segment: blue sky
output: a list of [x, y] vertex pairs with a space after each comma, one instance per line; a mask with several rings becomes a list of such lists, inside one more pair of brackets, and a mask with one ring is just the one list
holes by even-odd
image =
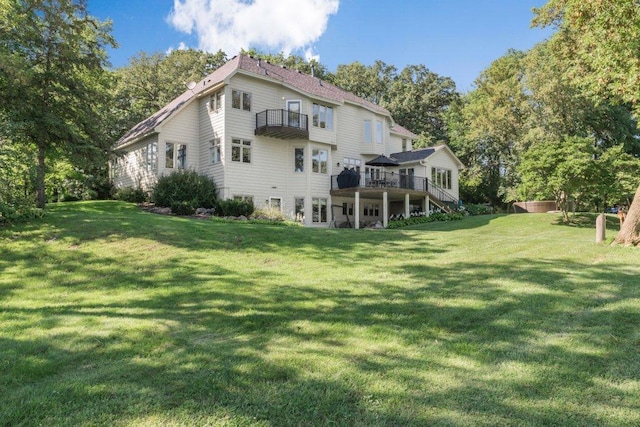
[[551, 35], [551, 29], [530, 28], [532, 8], [544, 5], [544, 0], [255, 0], [180, 0], [174, 4], [174, 0], [89, 0], [89, 12], [97, 18], [113, 20], [113, 34], [121, 47], [109, 51], [113, 68], [123, 66], [140, 51], [151, 53], [186, 47], [217, 51], [221, 47], [231, 58], [242, 47], [274, 52], [285, 50], [304, 56], [314, 55], [333, 72], [338, 65], [359, 61], [368, 65], [379, 59], [400, 69], [411, 64], [423, 64], [433, 72], [452, 78], [460, 91], [469, 91], [481, 71], [511, 48], [527, 50]]

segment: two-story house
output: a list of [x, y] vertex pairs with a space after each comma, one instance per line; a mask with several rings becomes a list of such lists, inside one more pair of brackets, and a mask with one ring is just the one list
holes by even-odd
[[[246, 55], [238, 55], [198, 83], [189, 84], [188, 89], [162, 109], [130, 130], [117, 142], [116, 147], [127, 154], [111, 162], [112, 176], [116, 187], [139, 187], [149, 190], [160, 176], [182, 168], [190, 168], [214, 178], [221, 198], [251, 199], [256, 206], [275, 208], [309, 226], [351, 225], [356, 228], [365, 222], [380, 221], [386, 225], [390, 216], [418, 212], [426, 214], [436, 206], [443, 209], [458, 200], [458, 171], [463, 165], [445, 145], [412, 151], [416, 135], [395, 123], [387, 110], [318, 78]], [[349, 170], [350, 180], [344, 179]]]

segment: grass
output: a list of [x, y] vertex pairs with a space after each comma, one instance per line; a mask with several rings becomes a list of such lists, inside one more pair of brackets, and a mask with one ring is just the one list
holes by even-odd
[[[150, 214], [123, 202], [81, 202], [51, 206], [49, 216], [29, 224], [0, 228], [0, 425], [247, 425], [270, 426], [305, 425], [640, 425], [640, 305], [638, 249], [595, 245], [594, 217], [585, 216], [573, 226], [562, 225], [554, 214], [490, 215], [396, 230], [309, 229], [196, 220]], [[614, 237], [617, 218], [610, 217], [608, 238]]]

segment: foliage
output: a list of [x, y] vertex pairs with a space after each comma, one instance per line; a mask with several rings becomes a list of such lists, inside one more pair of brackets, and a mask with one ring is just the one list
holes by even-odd
[[35, 207], [35, 199], [33, 189], [33, 183], [35, 179], [35, 169], [33, 165], [35, 161], [35, 152], [24, 145], [12, 143], [0, 135], [0, 223], [12, 222], [17, 220], [33, 218], [39, 216], [41, 212]]
[[331, 77], [332, 83], [362, 98], [380, 105], [386, 105], [389, 99], [389, 92], [394, 80], [397, 78], [397, 70], [395, 66], [387, 64], [377, 59], [372, 66], [367, 66], [357, 61], [350, 64], [344, 64], [338, 65], [336, 71]]
[[127, 187], [125, 188], [119, 188], [114, 191], [113, 198], [117, 200], [133, 203], [142, 203], [148, 200], [148, 195], [143, 189], [139, 187], [135, 188], [131, 187]]
[[464, 211], [473, 216], [478, 215], [483, 215], [490, 214], [494, 213], [493, 209], [490, 205], [482, 204], [463, 204]]
[[284, 221], [287, 219], [279, 208], [263, 207], [265, 208], [255, 209], [251, 216], [258, 218], [266, 219], [272, 221]]
[[155, 205], [161, 207], [170, 207], [173, 213], [180, 215], [189, 215], [194, 213], [197, 208], [215, 208], [217, 201], [216, 184], [210, 177], [199, 174], [193, 170], [178, 170], [168, 175], [161, 176], [152, 190], [151, 198]]
[[594, 149], [592, 140], [588, 138], [570, 137], [561, 140], [539, 141], [523, 154], [520, 169], [522, 179], [521, 192], [521, 198], [525, 200], [544, 200], [552, 196], [563, 214], [564, 220], [568, 222], [569, 200], [571, 196], [578, 199], [583, 195], [593, 191], [595, 186], [599, 180], [596, 162], [594, 160]]
[[0, 105], [13, 129], [13, 141], [37, 147], [36, 192], [37, 206], [43, 208], [45, 204], [45, 161], [50, 156], [74, 159], [85, 159], [98, 158], [104, 154], [105, 146], [100, 147], [102, 131], [101, 107], [109, 81], [103, 68], [106, 63], [105, 46], [116, 46], [110, 34], [110, 24], [101, 22], [88, 15], [85, 0], [22, 0], [9, 3], [10, 26], [0, 26], [0, 76]]
[[231, 217], [236, 217], [243, 216], [247, 217], [251, 216], [254, 212], [255, 208], [253, 202], [250, 200], [226, 199], [218, 201], [216, 208], [216, 214], [220, 216]]
[[[533, 23], [540, 26], [555, 25], [559, 30], [551, 40], [555, 54], [569, 63], [567, 75], [577, 88], [583, 91], [597, 103], [605, 101], [623, 106], [629, 105], [637, 116], [640, 112], [640, 56], [636, 54], [640, 32], [640, 4], [634, 0], [605, 0], [584, 2], [579, 0], [550, 0], [543, 7], [535, 10], [536, 16]], [[638, 244], [640, 240], [640, 196], [640, 186], [638, 186], [635, 197], [627, 214], [627, 218], [615, 241], [624, 244]]]
[[408, 226], [423, 224], [434, 222], [449, 221], [455, 221], [464, 219], [464, 215], [458, 212], [454, 212], [452, 213], [434, 213], [428, 216], [416, 217], [410, 217], [405, 219], [395, 220], [389, 221], [387, 229], [396, 229]]
[[392, 83], [388, 93], [388, 101], [381, 104], [390, 111], [395, 120], [400, 124], [413, 132], [421, 135], [429, 141], [429, 145], [448, 142], [448, 137], [445, 114], [450, 105], [457, 102], [459, 96], [455, 84], [451, 78], [441, 76], [429, 70], [423, 65], [409, 65], [402, 70]]

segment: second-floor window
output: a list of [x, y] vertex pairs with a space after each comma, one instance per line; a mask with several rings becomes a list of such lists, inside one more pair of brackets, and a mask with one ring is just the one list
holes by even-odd
[[376, 121], [376, 142], [380, 144], [384, 143], [383, 142], [383, 125], [382, 121]]
[[231, 160], [234, 162], [251, 163], [251, 141], [247, 140], [236, 139], [232, 139], [232, 151]]
[[372, 141], [372, 124], [371, 120], [364, 120], [364, 142], [369, 143], [373, 142]]
[[304, 148], [301, 148], [297, 147], [295, 148], [294, 149], [294, 171], [297, 172], [304, 172]]
[[219, 91], [211, 95], [210, 100], [209, 106], [211, 111], [219, 111], [222, 107], [222, 91]]
[[313, 103], [313, 126], [323, 128], [330, 130], [334, 129], [333, 128], [333, 108], [325, 105]]
[[252, 99], [251, 93], [233, 89], [232, 92], [232, 108], [245, 110], [246, 111], [251, 111], [251, 97]]
[[312, 149], [312, 172], [316, 173], [320, 173], [327, 174], [328, 158], [328, 151], [324, 149]]

